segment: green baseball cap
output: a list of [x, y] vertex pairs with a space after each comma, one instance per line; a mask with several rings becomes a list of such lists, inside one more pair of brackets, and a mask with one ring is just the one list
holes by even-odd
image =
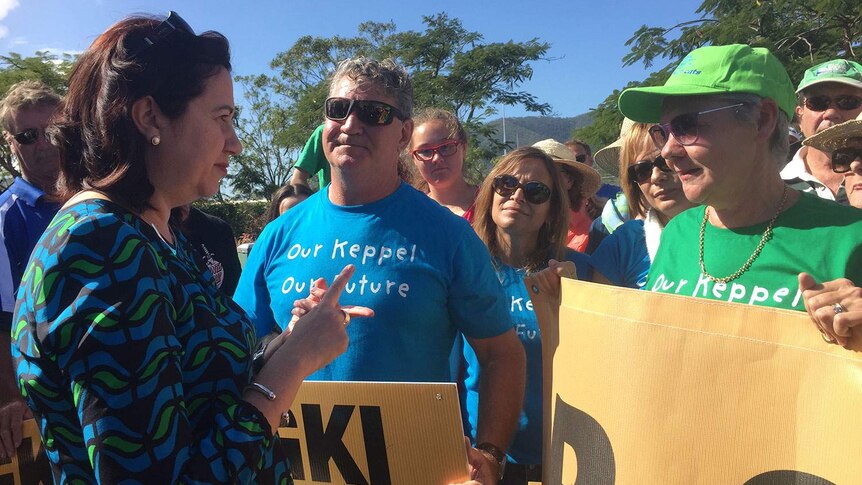
[[755, 48], [742, 44], [701, 47], [688, 54], [680, 63], [663, 86], [629, 88], [623, 91], [618, 100], [618, 107], [624, 116], [638, 122], [654, 123], [660, 120], [664, 98], [668, 96], [686, 96], [737, 93], [747, 93], [773, 99], [781, 110], [790, 118], [794, 115], [796, 100], [792, 82], [780, 61], [766, 48]]
[[796, 91], [797, 94], [810, 86], [825, 82], [832, 82], [846, 84], [862, 89], [862, 65], [853, 61], [842, 59], [834, 59], [814, 66], [805, 71], [803, 78]]

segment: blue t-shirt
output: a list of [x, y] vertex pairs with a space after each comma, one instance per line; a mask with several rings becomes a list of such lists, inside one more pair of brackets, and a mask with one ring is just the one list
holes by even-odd
[[403, 182], [396, 191], [381, 200], [358, 206], [339, 206], [330, 202], [326, 187], [269, 224], [256, 242], [242, 273], [235, 297], [255, 324], [259, 336], [288, 326], [294, 301], [308, 296], [310, 284], [322, 276], [330, 282], [346, 264], [353, 263], [357, 270], [340, 297], [341, 305], [365, 305], [375, 310], [375, 318], [358, 319], [347, 328], [350, 341], [347, 352], [308, 378], [314, 380], [443, 382], [450, 380], [449, 356], [457, 330], [473, 338], [488, 338], [504, 334], [512, 325], [500, 284], [495, 276], [487, 250], [466, 221]]
[[[497, 262], [497, 275], [503, 286], [509, 311], [516, 331], [525, 348], [527, 372], [524, 405], [519, 418], [516, 434], [508, 452], [510, 462], [522, 464], [542, 464], [542, 354], [541, 339], [538, 322], [528, 293], [523, 281], [526, 271]], [[477, 427], [480, 373], [477, 357], [470, 345], [464, 343], [464, 381], [461, 396], [462, 417], [465, 421], [466, 430], [475, 444]], [[590, 281], [592, 277], [592, 269], [589, 255], [567, 249], [565, 259], [574, 262], [577, 268], [578, 279]]]
[[60, 205], [45, 200], [43, 191], [21, 178], [16, 178], [11, 186], [0, 195], [0, 331], [9, 331], [11, 320], [11, 313], [15, 304], [15, 295], [31, 253], [35, 245], [58, 210]]
[[595, 269], [610, 280], [614, 285], [639, 289], [644, 287], [651, 264], [646, 243], [644, 224], [643, 220], [630, 220], [606, 237], [592, 255], [592, 264]]

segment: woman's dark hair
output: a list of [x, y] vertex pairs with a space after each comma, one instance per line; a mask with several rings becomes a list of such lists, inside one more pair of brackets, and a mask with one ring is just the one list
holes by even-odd
[[290, 197], [303, 196], [307, 197], [313, 194], [311, 189], [304, 185], [285, 185], [276, 190], [271, 197], [271, 202], [264, 215], [265, 222], [268, 223], [279, 217], [280, 213], [280, 205], [283, 200]]
[[573, 211], [580, 211], [583, 205], [584, 201], [583, 187], [584, 183], [584, 176], [577, 170], [568, 166], [564, 163], [557, 162], [557, 165], [560, 171], [565, 173], [572, 179], [572, 187], [568, 190], [569, 208]]
[[60, 119], [51, 132], [53, 143], [59, 147], [61, 155], [61, 170], [58, 186], [60, 199], [67, 199], [81, 190], [92, 189], [104, 192], [120, 203], [135, 211], [144, 210], [154, 189], [149, 180], [144, 161], [145, 148], [150, 142], [136, 127], [130, 115], [134, 101], [151, 95], [162, 112], [171, 119], [179, 118], [186, 110], [189, 102], [204, 92], [206, 80], [219, 72], [220, 67], [231, 71], [229, 44], [226, 38], [217, 32], [206, 32], [198, 36], [178, 29], [162, 37], [146, 47], [144, 37], [152, 35], [162, 20], [149, 17], [135, 16], [120, 21], [99, 36], [77, 62], [72, 71]]

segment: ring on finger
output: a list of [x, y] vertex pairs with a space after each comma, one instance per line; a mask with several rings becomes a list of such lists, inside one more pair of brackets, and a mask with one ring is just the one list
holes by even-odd
[[837, 303], [833, 303], [831, 307], [836, 315], [847, 311], [846, 307], [845, 307], [839, 302], [835, 302]]
[[343, 324], [346, 328], [349, 324], [351, 319], [351, 317], [347, 310], [343, 309], [341, 309], [344, 315]]

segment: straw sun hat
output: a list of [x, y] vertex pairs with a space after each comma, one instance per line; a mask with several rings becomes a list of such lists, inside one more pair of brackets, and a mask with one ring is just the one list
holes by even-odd
[[619, 156], [623, 139], [630, 130], [635, 122], [625, 117], [621, 127], [619, 138], [611, 144], [604, 148], [598, 151], [594, 155], [594, 161], [602, 178], [606, 183], [619, 184]]
[[862, 138], [862, 112], [855, 120], [850, 120], [828, 128], [804, 140], [803, 145], [812, 147], [818, 150], [829, 152], [845, 145], [848, 139], [857, 138]]
[[579, 173], [583, 177], [582, 192], [584, 197], [590, 197], [594, 195], [602, 185], [602, 179], [598, 172], [584, 163], [576, 162], [575, 155], [567, 146], [553, 139], [546, 139], [536, 143], [532, 146], [539, 149], [547, 154], [556, 162], [573, 169]]

